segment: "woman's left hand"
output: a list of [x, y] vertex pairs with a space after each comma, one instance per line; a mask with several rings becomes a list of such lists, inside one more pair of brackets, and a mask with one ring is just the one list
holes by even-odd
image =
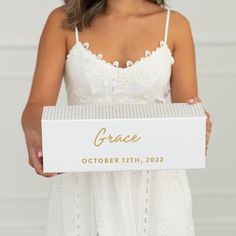
[[[208, 147], [210, 136], [212, 129], [213, 124], [212, 123], [210, 119], [210, 115], [204, 108], [205, 113], [207, 117], [206, 122], [206, 139], [205, 154], [207, 154]], [[191, 97], [187, 102], [190, 104], [194, 104], [202, 101], [201, 100], [199, 97]]]

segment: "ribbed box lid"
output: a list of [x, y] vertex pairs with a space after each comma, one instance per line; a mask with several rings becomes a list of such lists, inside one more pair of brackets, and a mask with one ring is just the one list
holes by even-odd
[[46, 106], [43, 107], [42, 120], [66, 120], [101, 119], [132, 119], [155, 118], [168, 118], [205, 117], [205, 113], [203, 108], [202, 103], [198, 103], [190, 105], [186, 103], [146, 103], [148, 104], [140, 103], [115, 103], [117, 104], [109, 103], [106, 104], [102, 103], [96, 103], [92, 104], [86, 104], [68, 105]]

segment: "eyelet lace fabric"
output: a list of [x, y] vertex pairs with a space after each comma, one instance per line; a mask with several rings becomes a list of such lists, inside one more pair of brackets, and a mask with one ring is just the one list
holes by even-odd
[[[145, 52], [146, 56], [140, 59], [135, 62], [127, 61], [127, 68], [118, 67], [118, 62], [116, 61], [112, 64], [101, 59], [95, 54], [91, 52], [85, 44], [77, 43], [70, 51], [67, 57], [65, 72], [65, 83], [67, 91], [69, 103], [74, 103], [78, 102], [82, 103], [97, 102], [130, 102], [134, 101], [139, 102], [148, 102], [155, 101], [164, 102], [164, 101], [170, 90], [169, 81], [171, 70], [171, 65], [175, 62], [168, 47], [162, 40], [160, 46], [151, 52], [147, 50]], [[73, 80], [71, 77], [72, 74]]]
[[[192, 208], [191, 195], [186, 170], [145, 170], [133, 171], [116, 171], [65, 173], [51, 178], [51, 188], [46, 236], [194, 236], [194, 227], [192, 217]], [[137, 102], [141, 103], [156, 102], [161, 103], [170, 101], [170, 84], [171, 66], [175, 62], [166, 41], [161, 41], [159, 46], [153, 51], [145, 50], [143, 57], [134, 62], [127, 60], [127, 67], [121, 68], [118, 61], [111, 63], [104, 60], [102, 53], [95, 54], [89, 48], [89, 42], [82, 43], [78, 40], [67, 56], [64, 74], [68, 104], [95, 103], [128, 103]]]

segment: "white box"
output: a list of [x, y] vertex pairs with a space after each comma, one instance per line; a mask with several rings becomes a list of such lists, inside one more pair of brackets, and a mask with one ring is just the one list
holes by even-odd
[[186, 103], [152, 103], [144, 104], [140, 103], [120, 104], [97, 104], [62, 105], [58, 106], [44, 106], [42, 116], [42, 143], [44, 172], [72, 172], [134, 170], [155, 169], [190, 169], [205, 168], [205, 148], [206, 116], [201, 102], [199, 103], [190, 105]]

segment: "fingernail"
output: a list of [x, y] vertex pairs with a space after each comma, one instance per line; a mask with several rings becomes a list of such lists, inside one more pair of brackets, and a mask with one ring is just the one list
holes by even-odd
[[39, 151], [37, 155], [39, 159], [41, 156], [42, 158], [42, 151]]
[[192, 98], [188, 100], [189, 103], [193, 103], [194, 101], [194, 99]]

